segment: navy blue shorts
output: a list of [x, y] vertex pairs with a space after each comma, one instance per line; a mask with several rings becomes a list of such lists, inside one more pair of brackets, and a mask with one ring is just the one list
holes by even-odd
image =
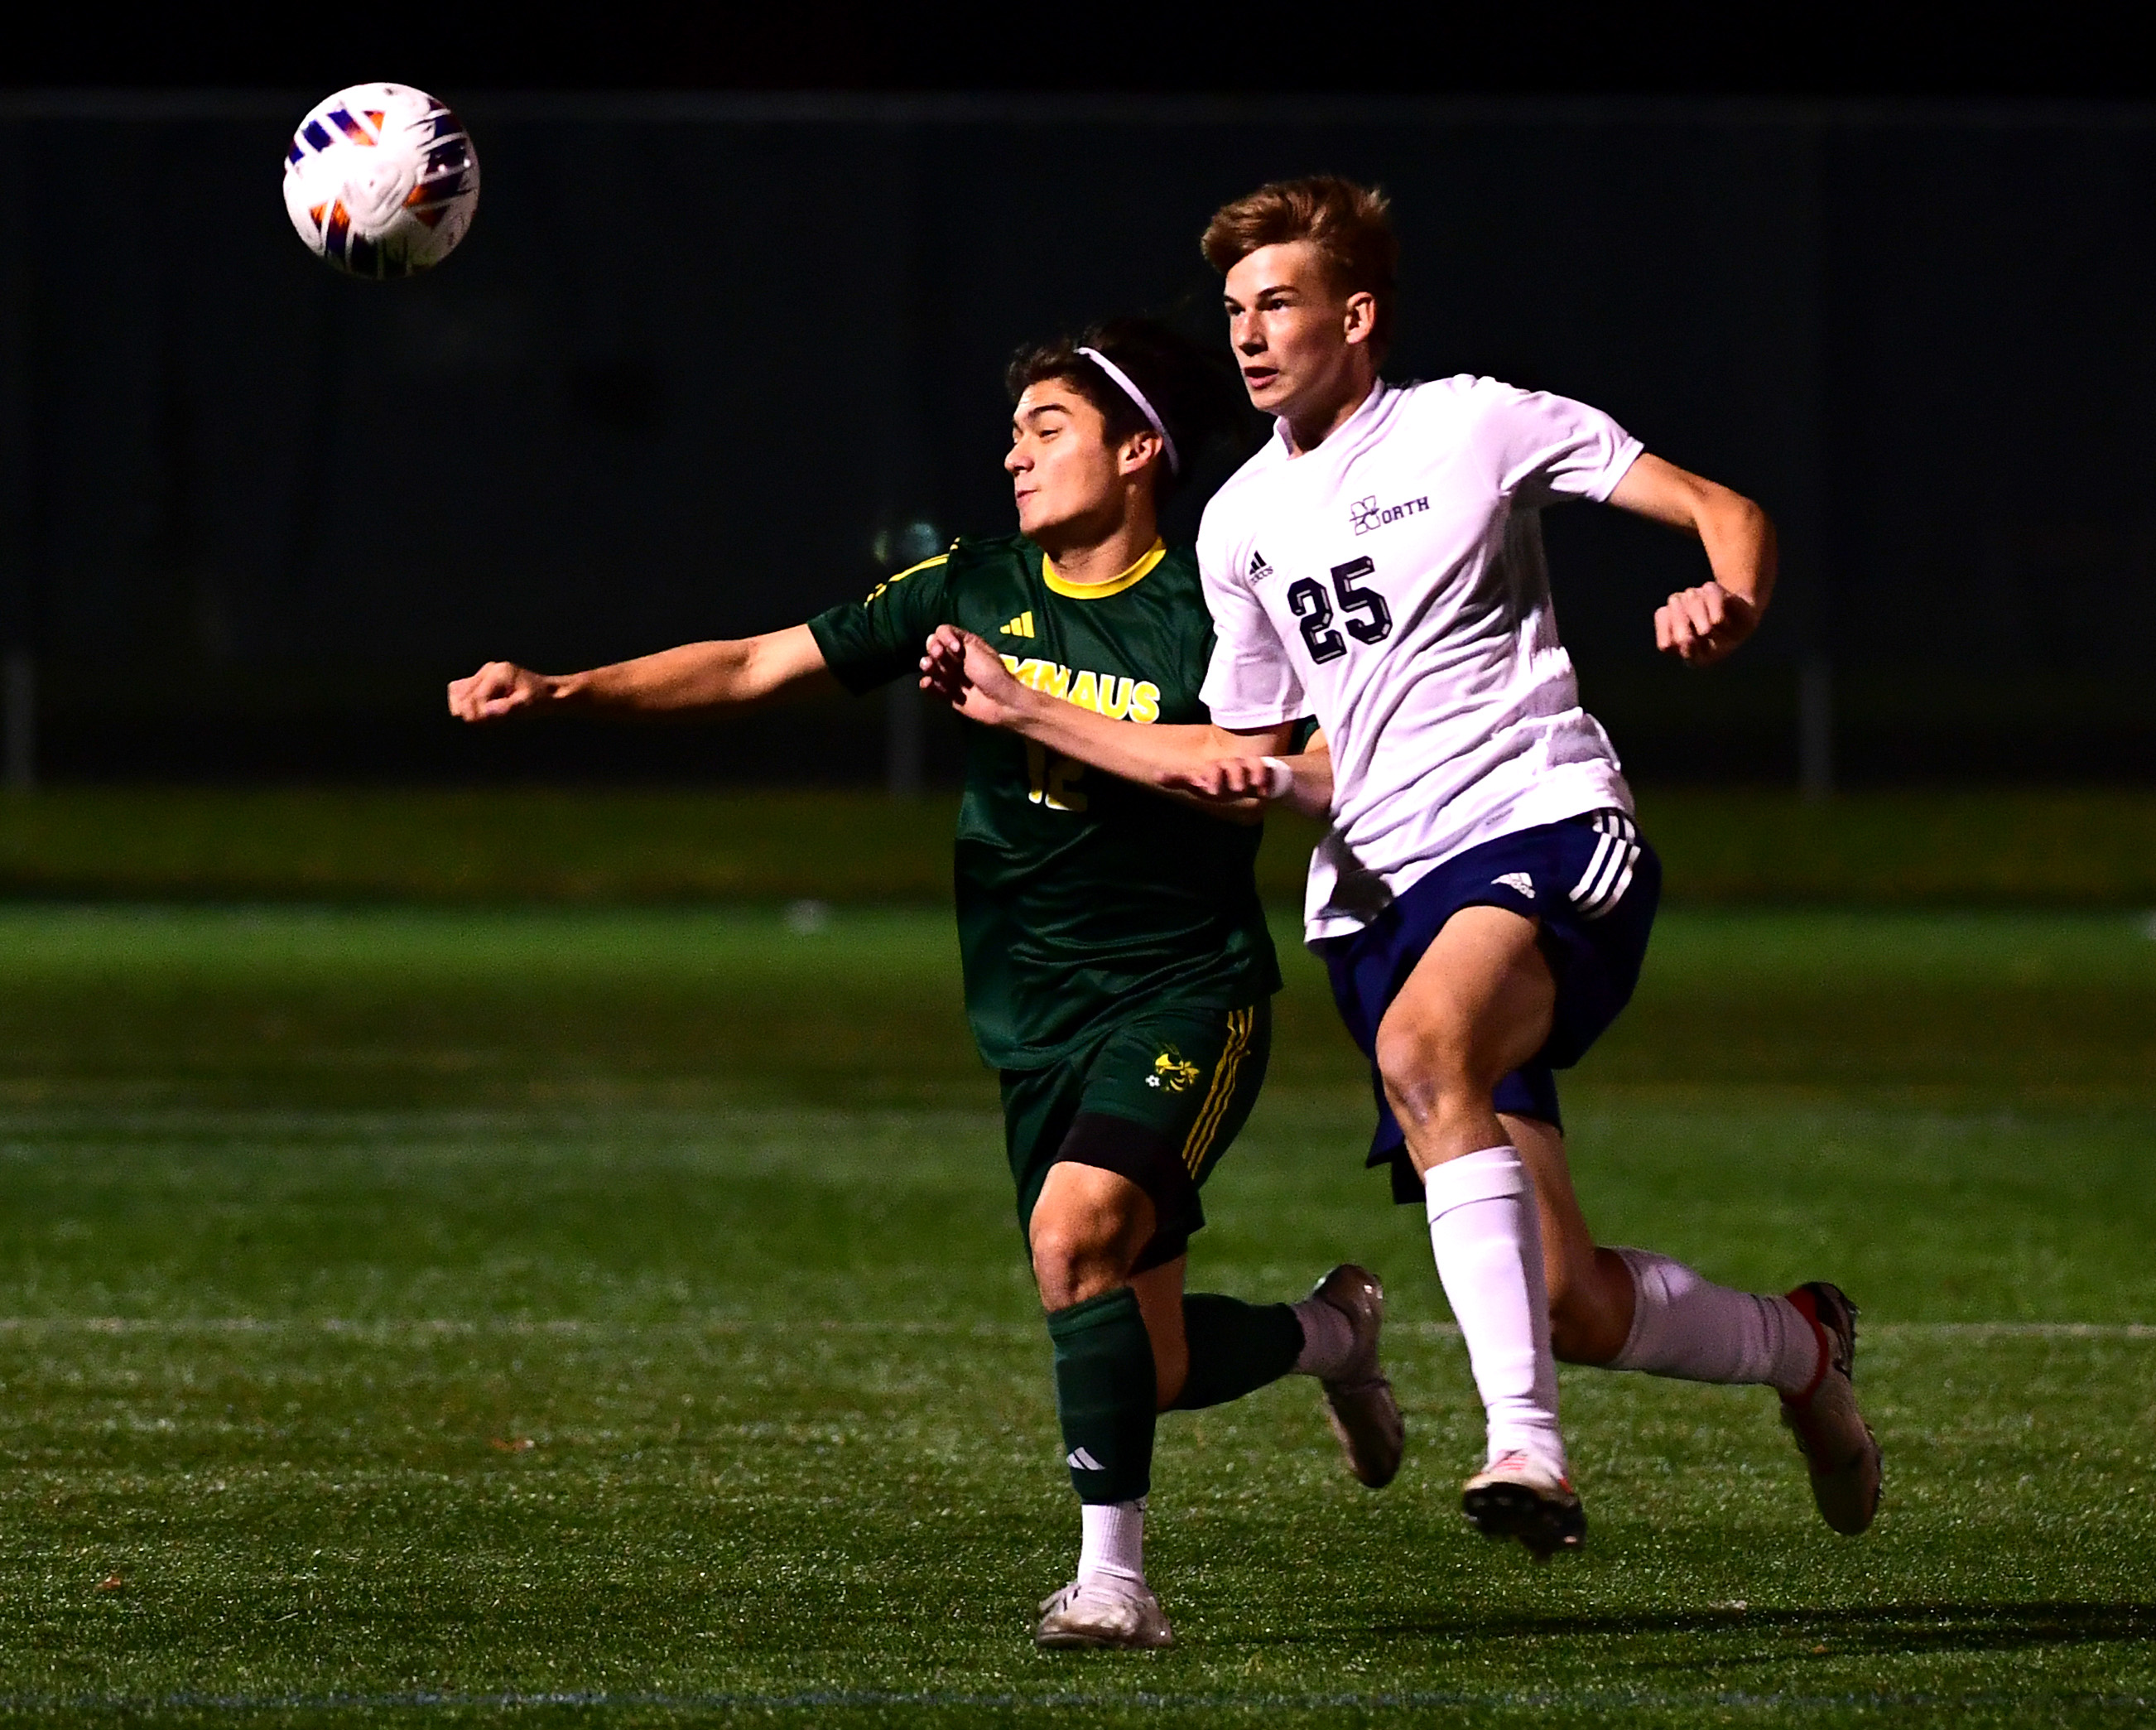
[[1327, 963], [1337, 1004], [1349, 1031], [1372, 1065], [1378, 1123], [1366, 1163], [1391, 1166], [1395, 1200], [1420, 1204], [1424, 1194], [1375, 1067], [1375, 1039], [1384, 1013], [1443, 926], [1461, 908], [1481, 905], [1500, 906], [1540, 921], [1538, 942], [1556, 979], [1557, 997], [1550, 1037], [1532, 1061], [1503, 1077], [1493, 1093], [1496, 1111], [1562, 1126], [1553, 1070], [1575, 1065], [1630, 1000], [1645, 957], [1661, 887], [1660, 862], [1630, 818], [1613, 809], [1519, 831], [1471, 848], [1419, 879], [1374, 921], [1355, 933], [1321, 940], [1311, 947]]

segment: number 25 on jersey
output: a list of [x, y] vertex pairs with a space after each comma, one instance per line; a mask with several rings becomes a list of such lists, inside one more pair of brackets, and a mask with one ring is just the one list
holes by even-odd
[[1366, 645], [1381, 642], [1391, 634], [1392, 620], [1386, 602], [1376, 590], [1358, 586], [1359, 580], [1374, 575], [1374, 562], [1368, 557], [1361, 557], [1331, 568], [1331, 595], [1323, 584], [1311, 578], [1298, 578], [1286, 591], [1287, 603], [1300, 621], [1300, 629], [1313, 662], [1322, 665], [1347, 653], [1347, 644], [1334, 625], [1336, 597], [1342, 624], [1348, 634]]

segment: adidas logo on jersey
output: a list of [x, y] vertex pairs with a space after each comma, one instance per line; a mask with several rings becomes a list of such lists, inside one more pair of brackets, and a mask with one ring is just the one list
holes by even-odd
[[1084, 1447], [1081, 1446], [1072, 1450], [1066, 1457], [1066, 1466], [1072, 1469], [1098, 1472], [1105, 1469]]
[[1270, 577], [1272, 573], [1272, 568], [1265, 560], [1261, 552], [1254, 548], [1247, 574], [1249, 580], [1254, 583]]
[[1492, 886], [1507, 887], [1529, 901], [1535, 899], [1534, 885], [1529, 874], [1517, 871], [1503, 874], [1491, 880]]
[[1001, 629], [1001, 634], [1031, 639], [1037, 635], [1033, 610], [1028, 609], [1005, 624]]

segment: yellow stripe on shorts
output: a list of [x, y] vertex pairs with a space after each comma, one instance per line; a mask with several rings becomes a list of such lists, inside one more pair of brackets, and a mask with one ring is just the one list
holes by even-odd
[[1195, 1178], [1235, 1096], [1235, 1080], [1241, 1060], [1245, 1054], [1255, 1021], [1255, 1009], [1229, 1013], [1227, 1041], [1204, 1104], [1183, 1149], [1183, 1161], [1190, 1174]]

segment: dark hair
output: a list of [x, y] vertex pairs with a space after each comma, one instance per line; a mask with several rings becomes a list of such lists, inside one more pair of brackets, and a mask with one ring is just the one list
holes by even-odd
[[1368, 292], [1376, 302], [1371, 341], [1373, 352], [1381, 358], [1392, 337], [1397, 288], [1399, 248], [1385, 193], [1337, 176], [1320, 175], [1271, 182], [1220, 208], [1210, 219], [1200, 242], [1206, 261], [1224, 275], [1244, 257], [1264, 246], [1307, 240], [1318, 250], [1336, 286], [1349, 293]]
[[1131, 378], [1152, 406], [1177, 449], [1180, 467], [1172, 471], [1164, 457], [1156, 470], [1155, 498], [1165, 499], [1189, 476], [1209, 440], [1237, 429], [1244, 413], [1243, 393], [1224, 362], [1166, 324], [1147, 318], [1122, 317], [1096, 323], [1076, 338], [1064, 336], [1022, 347], [1006, 368], [1005, 383], [1014, 404], [1029, 388], [1051, 379], [1064, 381], [1101, 413], [1111, 443], [1151, 429], [1151, 424], [1127, 393], [1093, 360], [1078, 352], [1081, 347], [1096, 347]]

